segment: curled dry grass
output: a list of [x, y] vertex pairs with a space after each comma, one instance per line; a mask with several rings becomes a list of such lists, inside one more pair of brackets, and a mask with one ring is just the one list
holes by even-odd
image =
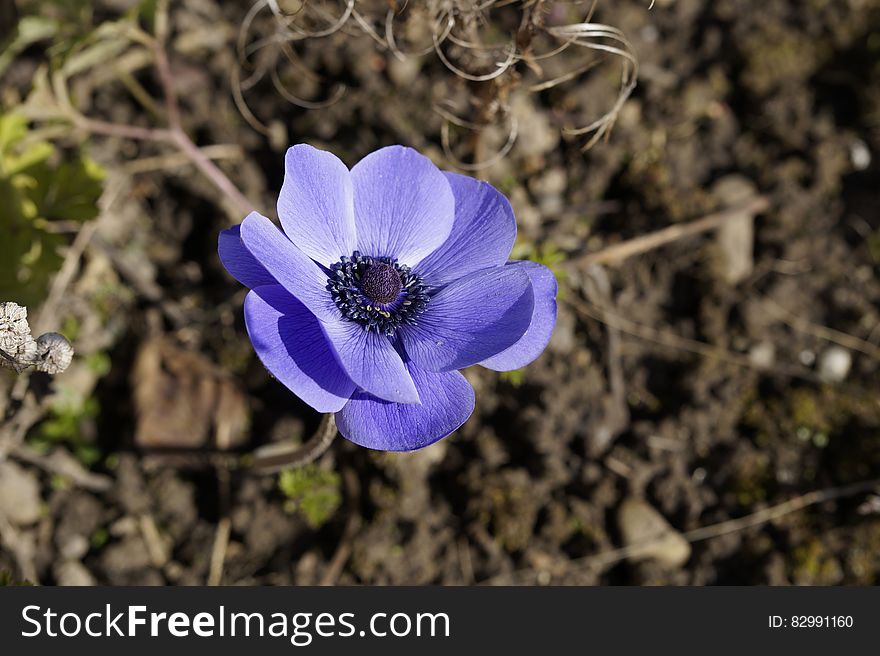
[[[334, 84], [323, 98], [303, 98], [291, 89], [278, 70], [283, 65], [315, 86], [326, 82], [304, 64], [297, 54], [297, 45], [309, 39], [324, 39], [342, 32], [351, 38], [368, 37], [380, 51], [389, 52], [399, 61], [435, 56], [453, 76], [467, 83], [470, 97], [456, 109], [450, 101], [433, 107], [442, 120], [441, 143], [449, 161], [461, 169], [475, 171], [492, 165], [507, 155], [516, 143], [519, 128], [508, 101], [512, 89], [522, 86], [527, 93], [542, 93], [561, 85], [575, 85], [599, 65], [620, 65], [620, 83], [614, 103], [599, 117], [582, 126], [571, 120], [560, 126], [564, 136], [583, 139], [584, 151], [608, 136], [622, 108], [638, 82], [638, 61], [631, 43], [620, 29], [593, 20], [598, 0], [553, 1], [549, 0], [430, 0], [426, 3], [384, 2], [377, 0], [255, 0], [241, 23], [237, 40], [238, 66], [232, 71], [233, 97], [243, 117], [257, 131], [269, 135], [269, 127], [251, 110], [246, 99], [247, 92], [263, 80], [268, 80], [280, 97], [303, 110], [322, 109], [342, 100], [346, 92], [345, 84]], [[496, 153], [475, 160], [477, 146], [471, 147], [471, 162], [457, 157], [452, 133], [469, 132], [473, 138], [462, 141], [474, 144], [489, 127], [502, 130], [506, 136]], [[587, 58], [567, 57], [575, 62], [568, 71], [550, 77], [545, 71], [548, 61], [574, 49], [583, 50]], [[554, 24], [551, 18], [569, 15], [579, 4], [587, 8], [580, 22]], [[511, 18], [520, 20], [518, 29], [510, 29]], [[423, 43], [407, 36], [419, 32]]]

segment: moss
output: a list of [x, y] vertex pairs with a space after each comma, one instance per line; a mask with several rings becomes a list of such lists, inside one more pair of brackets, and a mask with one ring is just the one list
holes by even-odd
[[107, 544], [110, 538], [109, 532], [105, 527], [100, 527], [91, 535], [90, 542], [91, 548], [95, 550], [99, 550]]
[[97, 399], [93, 397], [81, 398], [75, 390], [65, 388], [60, 391], [58, 398], [51, 406], [49, 416], [39, 427], [29, 442], [32, 447], [42, 452], [50, 450], [55, 444], [63, 444], [70, 448], [83, 465], [89, 468], [101, 459], [101, 451], [95, 446], [93, 437], [94, 429], [93, 423], [100, 413], [100, 405]]
[[733, 479], [733, 488], [737, 503], [744, 507], [749, 507], [767, 500], [769, 496], [768, 490], [774, 480], [769, 456], [762, 452], [753, 452], [737, 459], [738, 467]]
[[743, 423], [757, 432], [756, 441], [759, 446], [767, 446], [780, 439], [798, 439], [803, 442], [810, 442], [818, 447], [825, 447], [841, 433], [854, 418], [868, 425], [880, 426], [880, 406], [871, 390], [856, 390], [827, 386], [816, 388], [794, 388], [785, 397], [766, 399], [760, 398], [756, 389], [749, 389], [744, 400]]
[[526, 370], [524, 369], [517, 369], [510, 371], [504, 371], [499, 374], [499, 379], [515, 388], [521, 387], [524, 382]]
[[781, 84], [796, 82], [810, 76], [830, 52], [830, 43], [812, 39], [807, 35], [780, 22], [765, 21], [760, 24], [760, 29], [750, 32], [743, 41], [743, 48], [746, 58], [743, 80], [744, 84], [758, 94], [764, 95]]
[[840, 583], [843, 577], [843, 570], [840, 563], [819, 539], [813, 539], [793, 550], [791, 568], [792, 580], [798, 585], [832, 585]]
[[102, 192], [105, 172], [99, 165], [81, 153], [61, 153], [51, 144], [35, 137], [23, 115], [15, 113], [0, 113], [0, 195], [4, 200], [4, 239], [0, 241], [0, 297], [27, 305], [36, 304], [44, 298], [49, 281], [62, 264], [61, 250], [66, 240], [52, 228], [55, 221], [82, 222], [95, 218], [99, 211], [97, 203]]
[[[552, 243], [537, 244], [518, 238], [511, 254], [511, 259], [516, 260], [529, 260], [543, 265], [550, 269], [560, 284], [564, 282], [566, 278], [566, 271], [560, 266], [566, 261], [566, 255]], [[560, 295], [563, 289], [560, 286]]]
[[340, 477], [338, 473], [322, 469], [314, 465], [308, 465], [301, 468], [284, 471], [279, 476], [277, 485], [289, 502], [284, 506], [288, 511], [301, 513], [311, 527], [318, 528], [327, 522], [334, 514], [342, 501]]

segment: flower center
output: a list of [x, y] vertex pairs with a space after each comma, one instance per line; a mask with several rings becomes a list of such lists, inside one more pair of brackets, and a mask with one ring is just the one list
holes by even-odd
[[384, 263], [377, 263], [367, 267], [361, 278], [361, 289], [367, 298], [378, 304], [386, 304], [396, 300], [402, 288], [402, 283], [400, 275], [393, 265]]
[[327, 288], [344, 319], [359, 323], [367, 330], [374, 330], [389, 336], [394, 334], [398, 326], [415, 323], [416, 318], [423, 312], [429, 300], [428, 289], [417, 274], [413, 273], [408, 266], [397, 263], [390, 258], [364, 256], [356, 250], [351, 257], [342, 257], [339, 262], [331, 266]]

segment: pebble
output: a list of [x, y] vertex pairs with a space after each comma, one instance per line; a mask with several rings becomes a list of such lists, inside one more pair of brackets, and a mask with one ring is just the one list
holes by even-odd
[[67, 587], [72, 586], [93, 586], [97, 583], [94, 578], [87, 568], [81, 562], [74, 560], [67, 560], [59, 563], [54, 567], [53, 572], [58, 585]]
[[852, 364], [852, 357], [850, 352], [846, 349], [840, 346], [833, 346], [823, 351], [819, 359], [818, 372], [821, 379], [829, 383], [839, 383], [846, 379]]
[[815, 363], [816, 357], [813, 351], [807, 349], [800, 352], [798, 356], [799, 361], [805, 366], [811, 366]]
[[749, 361], [755, 366], [762, 369], [768, 369], [772, 367], [775, 361], [775, 345], [771, 342], [764, 341], [754, 345], [750, 350], [748, 354]]
[[19, 525], [29, 525], [35, 523], [41, 515], [41, 500], [39, 483], [35, 475], [10, 461], [0, 462], [0, 511], [11, 523]]
[[650, 559], [672, 569], [680, 567], [686, 563], [691, 553], [691, 546], [681, 533], [675, 530], [659, 512], [641, 498], [629, 497], [622, 502], [618, 512], [618, 525], [625, 546], [644, 545], [629, 556], [629, 561], [636, 562]]
[[[753, 255], [754, 245], [754, 215], [744, 213], [738, 216], [732, 216], [720, 226], [715, 237], [721, 255], [719, 272], [726, 282], [733, 285], [742, 281], [750, 275], [754, 267]], [[721, 179], [713, 186], [713, 193], [725, 207], [736, 207], [746, 202], [756, 194], [755, 184], [741, 175], [732, 174]]]
[[83, 557], [88, 553], [90, 546], [88, 539], [84, 536], [80, 535], [70, 535], [63, 543], [59, 545], [59, 552], [61, 556], [67, 559], [78, 559]]
[[850, 145], [850, 157], [853, 168], [859, 171], [867, 169], [870, 165], [872, 160], [871, 152], [863, 140], [857, 140]]
[[421, 72], [422, 64], [419, 58], [413, 57], [408, 57], [403, 60], [393, 57], [389, 57], [388, 68], [388, 73], [392, 81], [397, 87], [402, 88], [408, 87], [414, 83]]

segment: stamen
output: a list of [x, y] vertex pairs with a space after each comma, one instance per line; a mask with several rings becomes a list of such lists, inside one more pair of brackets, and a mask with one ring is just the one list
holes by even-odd
[[362, 324], [366, 330], [374, 330], [389, 336], [393, 335], [399, 325], [416, 324], [416, 319], [424, 310], [430, 299], [427, 288], [422, 281], [408, 266], [400, 264], [387, 257], [372, 258], [355, 251], [351, 257], [343, 256], [338, 263], [331, 266], [327, 288], [344, 318]]

